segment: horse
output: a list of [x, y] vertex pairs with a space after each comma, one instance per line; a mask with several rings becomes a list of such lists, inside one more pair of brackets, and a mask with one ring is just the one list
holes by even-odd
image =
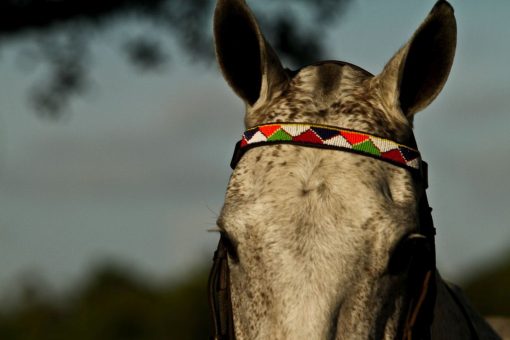
[[284, 68], [276, 53], [263, 35], [255, 17], [244, 0], [217, 0], [214, 18], [214, 32], [216, 55], [222, 74], [230, 86], [245, 104], [245, 131], [236, 147], [232, 163], [233, 169], [217, 224], [221, 235], [209, 281], [213, 339], [247, 340], [270, 339], [337, 339], [501, 339], [488, 323], [472, 308], [460, 289], [444, 281], [436, 269], [434, 236], [435, 232], [425, 190], [427, 186], [426, 163], [421, 160], [412, 131], [414, 115], [429, 105], [441, 91], [449, 75], [456, 49], [456, 21], [453, 8], [447, 1], [439, 0], [411, 38], [388, 62], [379, 74], [374, 75], [356, 65], [339, 61], [322, 61], [294, 70]]

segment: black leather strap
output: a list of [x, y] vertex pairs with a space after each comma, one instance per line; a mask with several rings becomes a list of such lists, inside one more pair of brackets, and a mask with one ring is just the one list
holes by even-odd
[[[411, 333], [411, 337], [404, 335], [404, 339], [415, 340], [427, 340], [431, 339], [431, 328], [437, 292], [436, 281], [436, 261], [435, 240], [436, 230], [434, 226], [432, 215], [432, 209], [429, 205], [426, 190], [428, 187], [428, 164], [422, 160], [421, 169], [421, 176], [418, 183], [421, 188], [421, 194], [419, 200], [419, 233], [425, 236], [426, 240], [422, 245], [416, 254], [409, 273], [409, 282], [412, 296], [410, 308], [410, 313], [417, 313], [416, 321], [413, 321]], [[422, 294], [424, 299], [422, 302], [419, 301]]]
[[231, 300], [230, 289], [230, 276], [228, 262], [227, 250], [225, 245], [224, 236], [221, 236], [217, 249], [214, 254], [213, 265], [209, 277], [208, 287], [211, 322], [211, 340], [231, 340], [235, 339]]

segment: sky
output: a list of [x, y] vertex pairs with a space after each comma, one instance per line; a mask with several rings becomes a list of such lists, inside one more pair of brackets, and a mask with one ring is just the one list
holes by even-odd
[[[243, 129], [243, 104], [226, 85], [216, 67], [191, 62], [185, 55], [176, 55], [165, 72], [143, 76], [124, 61], [115, 40], [115, 30], [94, 39], [93, 87], [86, 95], [74, 101], [67, 115], [61, 120], [53, 121], [39, 118], [27, 103], [27, 92], [35, 82], [44, 78], [44, 67], [19, 67], [20, 54], [27, 41], [0, 45], [0, 296], [9, 296], [23, 281], [34, 280], [47, 289], [61, 291], [78, 283], [98, 264], [108, 262], [119, 263], [141, 273], [149, 281], [176, 280], [194, 268], [209, 264], [218, 236], [207, 231], [214, 227], [230, 173], [229, 162], [233, 148]], [[438, 231], [437, 240], [438, 266], [445, 277], [459, 282], [496, 263], [499, 257], [510, 254], [510, 182], [506, 179], [510, 171], [510, 109], [509, 27], [507, 20], [510, 2], [503, 0], [477, 1], [453, 1], [459, 28], [457, 55], [450, 78], [442, 93], [430, 107], [416, 116], [415, 129], [419, 147], [430, 168], [429, 199]], [[354, 63], [377, 74], [393, 54], [413, 33], [433, 5], [434, 1], [358, 0], [340, 20], [326, 30], [327, 59], [337, 59]]]

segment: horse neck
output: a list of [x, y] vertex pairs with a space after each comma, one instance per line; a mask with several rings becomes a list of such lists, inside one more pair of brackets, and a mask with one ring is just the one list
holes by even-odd
[[437, 272], [435, 284], [437, 293], [431, 332], [432, 339], [500, 339], [483, 317], [472, 307], [460, 288], [448, 282], [444, 281]]

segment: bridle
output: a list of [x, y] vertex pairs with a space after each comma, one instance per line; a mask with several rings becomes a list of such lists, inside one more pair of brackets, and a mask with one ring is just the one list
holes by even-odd
[[[323, 148], [356, 153], [390, 163], [408, 170], [412, 173], [421, 189], [419, 200], [419, 234], [422, 240], [423, 250], [413, 261], [409, 271], [409, 285], [411, 300], [402, 333], [396, 338], [404, 340], [431, 339], [431, 327], [436, 294], [435, 287], [436, 274], [435, 231], [426, 192], [428, 186], [427, 175], [427, 164], [421, 160], [413, 135], [408, 146], [397, 142], [362, 132], [325, 125], [302, 123], [271, 123], [257, 126], [244, 132], [241, 140], [237, 143], [231, 163], [233, 170], [245, 152], [251, 148], [275, 144], [289, 144], [317, 148]], [[209, 278], [209, 303], [211, 312], [212, 340], [234, 340], [235, 338], [230, 286], [230, 276], [228, 264], [227, 241], [223, 234], [214, 255], [213, 265]]]
[[[403, 340], [430, 339], [430, 328], [435, 300], [435, 295], [434, 287], [436, 262], [435, 257], [435, 230], [425, 190], [428, 186], [427, 175], [427, 164], [422, 161], [413, 136], [411, 146], [404, 145], [390, 140], [358, 131], [324, 125], [301, 123], [273, 123], [256, 126], [244, 132], [241, 140], [237, 143], [231, 163], [233, 170], [245, 152], [251, 148], [275, 144], [290, 144], [318, 148], [324, 148], [356, 153], [388, 162], [411, 171], [422, 188], [419, 203], [419, 209], [420, 233], [426, 241], [424, 254], [420, 254], [418, 263], [411, 266], [410, 280], [412, 300], [401, 337]], [[230, 277], [225, 236], [222, 235], [214, 255], [213, 264], [209, 278], [209, 303], [211, 311], [212, 333], [211, 339], [218, 340], [231, 340], [235, 339], [230, 287]]]

